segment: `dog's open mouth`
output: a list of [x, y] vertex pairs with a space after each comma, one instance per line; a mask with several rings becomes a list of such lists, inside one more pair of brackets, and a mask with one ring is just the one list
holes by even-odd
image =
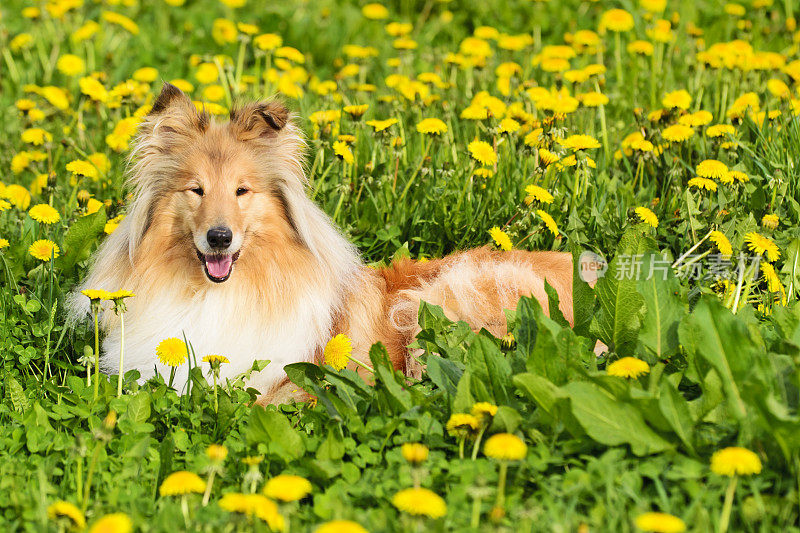
[[221, 283], [225, 281], [230, 277], [234, 263], [239, 257], [239, 250], [233, 254], [202, 254], [198, 249], [197, 254], [198, 258], [202, 261], [204, 270], [207, 276], [212, 282]]

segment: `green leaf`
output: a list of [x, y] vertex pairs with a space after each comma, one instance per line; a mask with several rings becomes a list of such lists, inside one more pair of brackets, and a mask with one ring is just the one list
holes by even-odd
[[103, 231], [107, 220], [105, 209], [103, 206], [95, 213], [80, 217], [70, 226], [64, 238], [64, 253], [59, 257], [56, 260], [61, 268], [66, 271], [71, 270], [77, 263], [86, 259], [89, 257], [92, 245], [96, 242], [97, 238]]
[[131, 422], [142, 423], [147, 421], [151, 413], [150, 402], [150, 397], [148, 393], [144, 391], [141, 391], [131, 397], [125, 414]]
[[559, 307], [559, 297], [557, 291], [545, 279], [545, 290], [548, 300], [549, 317], [558, 324], [563, 327], [570, 327], [569, 322], [567, 321]]
[[649, 245], [640, 230], [630, 230], [624, 234], [616, 254], [604, 276], [596, 283], [595, 290], [600, 306], [599, 313], [593, 317], [590, 331], [613, 351], [623, 355], [632, 355], [635, 349], [638, 332], [641, 326], [641, 317], [644, 310], [644, 300], [638, 292], [635, 267], [638, 255], [643, 253]]
[[691, 415], [688, 403], [669, 379], [662, 379], [660, 383], [660, 394], [658, 402], [659, 409], [661, 413], [684, 444], [691, 453], [695, 453], [692, 443], [692, 438], [694, 422]]
[[[687, 312], [687, 306], [680, 300], [681, 287], [670, 266], [670, 261], [660, 255], [652, 254], [646, 254], [643, 258], [642, 270], [643, 274], [637, 283], [637, 291], [642, 295], [646, 309], [642, 321], [642, 325], [639, 335], [639, 339], [642, 343], [654, 356], [656, 361], [677, 354], [679, 342], [678, 337], [678, 326], [680, 321]], [[650, 363], [656, 362], [651, 359]]]
[[594, 440], [609, 447], [624, 444], [629, 444], [633, 453], [639, 456], [657, 453], [670, 449], [672, 445], [652, 430], [645, 422], [641, 413], [634, 405], [620, 401], [598, 386], [588, 382], [571, 382], [560, 389], [570, 398], [571, 411], [585, 431]]
[[305, 447], [303, 439], [293, 427], [285, 415], [273, 410], [267, 410], [257, 405], [252, 411], [246, 435], [249, 444], [267, 443], [270, 451], [287, 462], [302, 457], [305, 452]]
[[434, 384], [452, 397], [456, 394], [458, 383], [463, 373], [463, 369], [458, 367], [455, 362], [441, 357], [435, 354], [429, 354], [427, 358], [427, 372], [429, 377]]
[[14, 410], [19, 412], [23, 412], [27, 411], [30, 405], [29, 401], [25, 393], [23, 388], [13, 375], [6, 371], [5, 382], [5, 386], [6, 396], [11, 400]]
[[508, 406], [503, 405], [498, 407], [498, 409], [492, 420], [491, 429], [498, 432], [514, 433], [521, 422], [522, 418], [518, 411]]
[[394, 370], [393, 366], [388, 356], [386, 349], [382, 343], [376, 343], [370, 348], [369, 355], [375, 374], [376, 382], [375, 384], [376, 388], [385, 393], [386, 399], [394, 411], [404, 412], [410, 409], [413, 405], [411, 394], [407, 388], [403, 376]]
[[483, 335], [477, 335], [469, 347], [467, 353], [467, 366], [475, 380], [473, 384], [473, 392], [477, 392], [475, 385], [482, 385], [477, 390], [485, 391], [485, 397], [481, 394], [476, 394], [478, 401], [490, 401], [498, 405], [507, 404], [509, 397], [510, 377], [512, 373], [510, 365], [495, 342]]
[[739, 420], [745, 418], [748, 408], [742, 396], [741, 386], [753, 367], [754, 358], [759, 356], [759, 350], [754, 341], [754, 332], [748, 328], [745, 321], [735, 316], [715, 298], [701, 298], [692, 313], [686, 316], [680, 325], [680, 339], [689, 354], [699, 360], [704, 360], [713, 367], [720, 377], [732, 414]]
[[594, 312], [596, 301], [595, 293], [589, 284], [582, 280], [580, 276], [580, 256], [583, 251], [576, 244], [570, 244], [569, 248], [572, 254], [573, 260], [573, 272], [572, 289], [574, 330], [577, 335], [585, 336], [589, 336], [589, 328]]

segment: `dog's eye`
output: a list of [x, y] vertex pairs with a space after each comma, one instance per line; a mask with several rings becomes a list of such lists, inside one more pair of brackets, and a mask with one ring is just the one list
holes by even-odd
[[191, 190], [191, 191], [201, 197], [204, 196], [204, 191], [202, 187], [197, 187], [192, 189]]
[[236, 194], [237, 196], [241, 196], [249, 192], [249, 189], [248, 189], [244, 187], [239, 187], [238, 189], [237, 187]]

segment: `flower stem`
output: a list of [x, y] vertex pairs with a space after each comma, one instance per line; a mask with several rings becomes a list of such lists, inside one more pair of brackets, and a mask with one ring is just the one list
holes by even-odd
[[477, 456], [484, 433], [488, 426], [487, 423], [480, 431], [473, 446], [473, 450], [471, 456], [472, 460], [476, 460]]
[[99, 334], [98, 311], [97, 306], [93, 305], [94, 334], [94, 345], [95, 367], [94, 397], [94, 401], [97, 400], [99, 392]]
[[365, 363], [356, 359], [349, 355], [348, 354], [348, 358], [353, 362], [374, 374], [374, 369]]
[[730, 519], [730, 516], [732, 509], [733, 500], [737, 484], [738, 477], [734, 475], [731, 478], [726, 493], [723, 508], [720, 516], [720, 520], [718, 528], [718, 533], [724, 533], [727, 531]]
[[506, 482], [508, 465], [507, 461], [501, 461], [499, 474], [498, 485], [497, 497], [495, 507], [502, 509], [504, 505], [505, 495], [505, 486]]
[[207, 483], [206, 490], [203, 497], [202, 505], [206, 507], [209, 501], [212, 488], [216, 471], [212, 469], [209, 474], [209, 478]]

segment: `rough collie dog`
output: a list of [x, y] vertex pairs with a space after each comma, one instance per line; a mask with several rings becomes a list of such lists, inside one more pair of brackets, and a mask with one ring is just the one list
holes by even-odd
[[[521, 295], [533, 295], [547, 311], [545, 279], [558, 291], [562, 314], [572, 323], [572, 259], [568, 253], [511, 251], [499, 252], [481, 248], [422, 263], [405, 259], [381, 270], [365, 267], [354, 246], [341, 235], [330, 218], [306, 196], [303, 135], [284, 106], [275, 102], [250, 103], [231, 112], [229, 121], [217, 122], [196, 109], [188, 97], [167, 83], [141, 125], [133, 151], [129, 180], [133, 195], [126, 218], [96, 253], [90, 272], [80, 289], [133, 290], [137, 296], [128, 300], [125, 370], [138, 369], [143, 379], [169, 372], [156, 358], [156, 345], [166, 337], [187, 337], [200, 360], [206, 354], [226, 355], [231, 363], [222, 367], [222, 377], [232, 377], [250, 368], [256, 358], [272, 361], [250, 384], [262, 393], [261, 402], [286, 401], [297, 387], [285, 377], [284, 364], [319, 360], [327, 341], [340, 332], [352, 339], [354, 358], [365, 359], [372, 343], [383, 341], [396, 367], [417, 376], [421, 370], [406, 348], [418, 331], [417, 311], [421, 300], [441, 306], [448, 317], [500, 335], [507, 333], [503, 308], [514, 308]], [[116, 372], [121, 330], [113, 312], [105, 312], [102, 323], [105, 334], [101, 364], [105, 372]], [[72, 316], [86, 316], [88, 300], [76, 294], [72, 299]], [[179, 389], [188, 378], [187, 364], [177, 369], [176, 382]]]

